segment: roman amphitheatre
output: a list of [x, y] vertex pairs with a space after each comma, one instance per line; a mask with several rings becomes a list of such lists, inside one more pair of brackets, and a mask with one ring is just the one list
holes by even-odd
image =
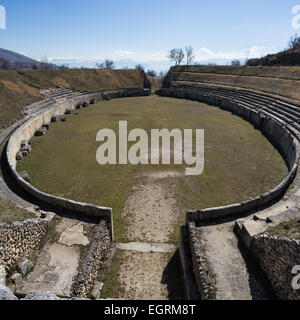
[[[300, 299], [299, 291], [292, 286], [295, 266], [300, 265], [299, 203], [300, 195], [298, 170], [300, 129], [300, 67], [254, 67], [179, 66], [172, 68], [155, 91], [143, 71], [133, 70], [96, 70], [92, 69], [60, 70], [0, 71], [1, 150], [0, 205], [0, 299], [112, 299], [145, 300], [245, 300]], [[97, 132], [105, 127], [117, 131], [119, 121], [128, 120], [128, 129], [141, 128], [149, 133], [151, 129], [205, 129], [205, 166], [203, 174], [198, 176], [185, 176], [185, 165], [99, 165], [96, 160], [96, 151], [100, 144], [96, 139]]]

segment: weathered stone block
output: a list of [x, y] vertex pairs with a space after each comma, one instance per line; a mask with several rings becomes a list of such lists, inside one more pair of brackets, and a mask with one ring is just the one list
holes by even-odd
[[51, 122], [55, 122], [59, 121], [59, 118], [61, 118], [57, 115], [53, 116], [52, 115]]
[[18, 264], [18, 270], [22, 275], [23, 276], [24, 276], [32, 270], [33, 266], [32, 262], [28, 259], [25, 260]]
[[24, 157], [22, 152], [20, 150], [16, 155], [16, 160], [19, 161], [23, 159], [23, 157]]
[[12, 292], [9, 288], [0, 284], [0, 300], [18, 300], [18, 299]]
[[102, 289], [104, 284], [101, 282], [96, 282], [96, 283], [93, 290], [91, 294], [92, 299], [97, 300], [98, 298], [99, 300], [101, 295], [101, 291]]
[[35, 291], [31, 291], [24, 299], [21, 300], [32, 300], [45, 301], [62, 300], [62, 299], [58, 297], [54, 294], [50, 292], [45, 292], [39, 291], [33, 290]]
[[73, 111], [71, 109], [67, 109], [65, 112], [66, 115], [72, 114]]
[[6, 284], [6, 274], [5, 267], [1, 265], [0, 268], [0, 285], [1, 285], [5, 286]]
[[35, 136], [44, 136], [46, 133], [47, 129], [44, 127], [40, 128], [35, 134]]
[[20, 174], [21, 178], [27, 182], [31, 184], [31, 180], [26, 170], [22, 171]]
[[17, 287], [21, 286], [22, 282], [22, 275], [19, 273], [14, 273], [12, 277], [11, 278], [12, 281], [16, 287]]
[[27, 144], [27, 145], [21, 147], [21, 151], [23, 152], [27, 152], [28, 155], [32, 150], [32, 149], [31, 145]]

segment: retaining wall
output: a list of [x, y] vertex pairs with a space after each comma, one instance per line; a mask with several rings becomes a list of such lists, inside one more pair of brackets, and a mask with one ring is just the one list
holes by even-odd
[[[241, 117], [252, 124], [255, 128], [260, 130], [279, 151], [284, 159], [289, 170], [287, 177], [275, 188], [262, 195], [244, 202], [231, 205], [187, 212], [187, 221], [186, 226], [189, 242], [189, 249], [191, 253], [192, 259], [194, 277], [196, 283], [191, 285], [188, 281], [192, 278], [185, 275], [184, 281], [187, 293], [196, 285], [202, 300], [214, 299], [215, 293], [214, 278], [212, 272], [206, 263], [203, 250], [200, 241], [200, 236], [196, 234], [195, 223], [199, 222], [215, 220], [227, 216], [231, 216], [243, 214], [268, 204], [282, 197], [295, 178], [297, 174], [300, 152], [299, 141], [294, 134], [295, 130], [286, 123], [281, 120], [276, 118], [267, 117], [258, 111], [239, 104], [232, 99], [223, 98], [217, 97], [212, 94], [204, 94], [200, 91], [196, 89], [182, 88], [163, 88], [157, 92], [163, 96], [192, 100], [206, 103], [231, 112]], [[258, 258], [264, 270], [274, 286], [278, 285], [277, 292], [279, 297], [290, 298], [295, 298], [295, 292], [291, 293], [289, 285], [290, 278], [284, 279], [285, 275], [281, 279], [276, 281], [276, 277], [281, 277], [281, 274], [287, 271], [285, 268], [295, 262], [295, 250], [291, 249], [286, 253], [291, 260], [287, 263], [285, 262], [286, 254], [279, 258], [277, 249], [283, 251], [285, 246], [279, 242], [268, 248], [267, 240], [261, 241], [260, 238], [255, 240], [253, 245]], [[184, 253], [181, 253], [181, 264], [185, 266], [185, 261], [183, 261]], [[271, 260], [278, 258], [273, 267]], [[286, 246], [290, 246], [289, 242]]]
[[106, 219], [110, 225], [112, 238], [113, 240], [113, 217], [112, 210], [109, 208], [101, 207], [85, 203], [82, 203], [54, 196], [40, 191], [27, 182], [20, 176], [16, 170], [16, 155], [20, 149], [21, 143], [24, 140], [29, 141], [42, 126], [51, 122], [51, 118], [56, 115], [64, 115], [67, 109], [75, 110], [78, 103], [89, 102], [94, 99], [98, 101], [108, 99], [150, 95], [150, 90], [141, 88], [135, 89], [125, 89], [105, 91], [83, 95], [71, 100], [58, 105], [56, 104], [47, 110], [42, 112], [31, 119], [24, 124], [14, 132], [9, 140], [7, 147], [7, 157], [8, 165], [11, 171], [12, 176], [17, 183], [30, 195], [42, 202], [63, 210], [71, 211], [80, 215], [91, 216], [101, 219]]
[[201, 232], [196, 227], [194, 222], [190, 222], [188, 225], [188, 235], [193, 265], [193, 271], [198, 290], [201, 296], [201, 300], [216, 300], [216, 289], [213, 275], [211, 270], [208, 265], [208, 262], [204, 254], [203, 246], [200, 240], [200, 236], [197, 233]]
[[300, 300], [300, 290], [293, 289], [292, 284], [292, 279], [297, 275], [292, 273], [293, 268], [300, 265], [300, 240], [286, 239], [288, 238], [281, 238], [267, 234], [264, 234], [253, 237], [251, 242], [250, 249], [254, 256], [256, 258], [271, 284], [275, 293], [280, 300]]
[[4, 266], [7, 272], [8, 272], [15, 266], [19, 259], [28, 257], [39, 245], [44, 237], [47, 233], [51, 222], [49, 220], [41, 219], [34, 219], [32, 220], [28, 220], [21, 222], [16, 222], [9, 224], [0, 224], [0, 265]]
[[102, 220], [99, 225], [97, 229], [93, 240], [87, 255], [84, 260], [82, 264], [81, 268], [78, 274], [76, 282], [74, 288], [74, 295], [83, 298], [87, 298], [95, 283], [99, 270], [101, 267], [105, 258], [108, 254], [111, 249], [111, 242], [109, 229], [107, 226], [106, 222]]
[[275, 188], [259, 196], [244, 202], [220, 207], [191, 211], [187, 211], [187, 221], [193, 221], [197, 222], [214, 220], [220, 218], [231, 215], [236, 215], [245, 213], [268, 204], [284, 195], [284, 194], [294, 179], [297, 173], [298, 165], [300, 154], [300, 146], [298, 141], [294, 135], [288, 130], [284, 122], [273, 118], [264, 116], [257, 111], [246, 107], [239, 104], [233, 100], [229, 99], [216, 97], [212, 95], [206, 95], [200, 92], [196, 89], [186, 89], [164, 88], [159, 91], [159, 95], [170, 97], [193, 100], [210, 104], [231, 112], [250, 122], [255, 128], [259, 129], [280, 152], [288, 167], [289, 173], [287, 177]]

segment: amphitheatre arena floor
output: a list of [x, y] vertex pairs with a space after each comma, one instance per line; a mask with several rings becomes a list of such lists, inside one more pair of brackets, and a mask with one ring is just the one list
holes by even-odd
[[[115, 235], [117, 246], [117, 252], [105, 280], [102, 297], [132, 299], [179, 299], [184, 297], [180, 276], [179, 258], [177, 249], [179, 226], [184, 223], [186, 210], [206, 208], [240, 202], [263, 193], [280, 183], [288, 171], [280, 155], [261, 133], [244, 120], [220, 109], [202, 103], [154, 96], [138, 98], [127, 98], [101, 102], [86, 109], [79, 110], [79, 115], [67, 115], [67, 122], [54, 123], [44, 137], [35, 137], [31, 140], [33, 149], [31, 154], [18, 163], [18, 171], [27, 170], [33, 185], [45, 192], [75, 200], [113, 208]], [[148, 132], [152, 129], [205, 129], [205, 172], [200, 176], [185, 176], [185, 165], [153, 166], [136, 166], [128, 165], [100, 166], [96, 161], [96, 151], [100, 144], [96, 139], [96, 134], [100, 129], [107, 128], [118, 130], [119, 120], [128, 120], [128, 129], [143, 128]]]

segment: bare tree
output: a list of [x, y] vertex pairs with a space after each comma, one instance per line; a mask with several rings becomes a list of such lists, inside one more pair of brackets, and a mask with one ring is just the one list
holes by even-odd
[[288, 45], [288, 49], [294, 51], [297, 49], [300, 49], [300, 37], [296, 34], [290, 38]]
[[177, 49], [177, 59], [178, 65], [180, 65], [184, 59], [185, 57], [185, 55], [182, 49]]
[[37, 70], [38, 69], [38, 65], [36, 63], [32, 63], [31, 67], [33, 71], [34, 70]]
[[176, 65], [177, 66], [181, 64], [185, 57], [185, 55], [182, 49], [171, 49], [167, 57], [172, 61], [174, 61]]
[[40, 61], [40, 69], [46, 70], [51, 69], [52, 69], [52, 66], [47, 56], [45, 56], [41, 58]]
[[170, 60], [175, 62], [177, 66], [176, 51], [176, 49], [172, 49], [172, 51], [171, 49], [167, 56], [169, 59]]
[[236, 59], [236, 60], [231, 61], [231, 66], [241, 66], [241, 61]]
[[112, 60], [108, 59], [107, 59], [102, 63], [96, 63], [96, 67], [99, 69], [102, 69], [111, 70], [115, 69], [114, 62]]
[[146, 74], [149, 76], [154, 77], [158, 76], [157, 75], [157, 72], [156, 74], [155, 70], [148, 70]]
[[186, 53], [186, 57], [187, 65], [188, 66], [192, 64], [195, 58], [194, 51], [194, 50], [191, 46], [187, 46], [185, 49]]
[[69, 69], [69, 65], [68, 64], [64, 64], [60, 66], [59, 65], [59, 69], [65, 70], [63, 69]]
[[104, 62], [105, 69], [110, 70], [115, 69], [114, 62], [114, 61], [108, 59], [107, 58]]
[[144, 71], [144, 67], [140, 64], [139, 64], [135, 66], [135, 69], [139, 71]]
[[104, 63], [96, 63], [96, 68], [100, 69], [104, 69], [105, 67], [104, 68]]
[[10, 61], [2, 57], [0, 57], [0, 69], [5, 70], [11, 69], [10, 68]]

